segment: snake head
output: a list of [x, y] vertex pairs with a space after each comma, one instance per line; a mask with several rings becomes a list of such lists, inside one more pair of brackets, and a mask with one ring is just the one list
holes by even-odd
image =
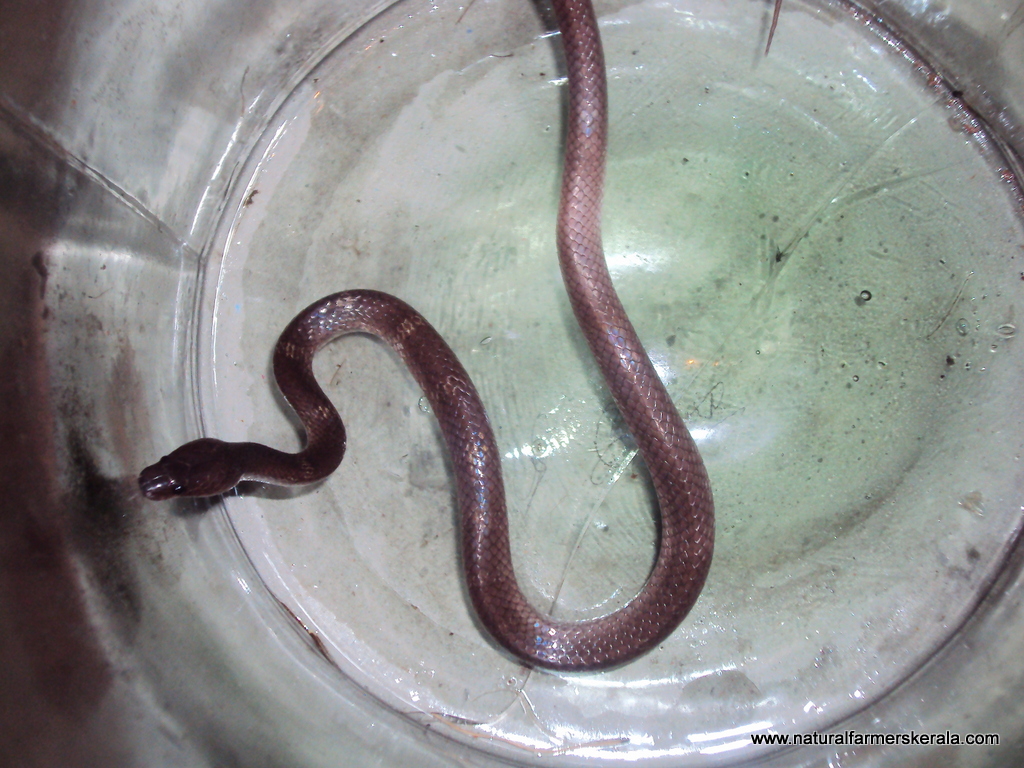
[[151, 500], [158, 501], [179, 497], [203, 497], [223, 494], [230, 490], [241, 480], [242, 472], [236, 465], [232, 452], [233, 444], [210, 438], [203, 438], [185, 444], [160, 459], [157, 463], [145, 468], [139, 475], [139, 486], [145, 496]]

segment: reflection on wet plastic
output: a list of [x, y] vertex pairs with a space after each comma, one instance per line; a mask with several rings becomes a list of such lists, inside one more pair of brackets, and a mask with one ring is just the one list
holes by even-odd
[[[504, 682], [516, 668], [477, 631], [459, 588], [451, 485], [434, 424], [409, 376], [375, 344], [338, 343], [318, 362], [350, 430], [349, 456], [332, 481], [287, 506], [260, 499], [230, 500], [231, 519], [271, 590], [309, 615], [337, 666], [386, 701], [464, 726], [451, 735], [536, 752], [572, 744], [574, 754], [636, 759], [710, 755], [752, 746], [735, 734], [785, 724], [803, 731], [825, 728], [882, 697], [919, 667], [974, 607], [977, 593], [997, 572], [1019, 519], [1007, 477], [988, 476], [984, 496], [1003, 499], [984, 520], [957, 503], [996, 457], [1012, 453], [1020, 436], [971, 428], [1001, 421], [1012, 368], [950, 369], [945, 360], [971, 356], [974, 325], [994, 327], [1014, 310], [1006, 294], [1022, 232], [1012, 205], [979, 151], [949, 126], [947, 104], [854, 25], [793, 13], [769, 58], [749, 63], [758, 20], [739, 4], [697, 33], [676, 8], [641, 3], [602, 19], [610, 63], [612, 139], [605, 220], [606, 248], [624, 301], [703, 449], [715, 486], [720, 521], [717, 558], [706, 592], [685, 624], [655, 654], [608, 674], [570, 679], [527, 672], [512, 693]], [[508, 56], [461, 60], [427, 57], [433, 29], [410, 24], [399, 33], [387, 15], [378, 20], [385, 47], [362, 46], [371, 26], [323, 63], [287, 104], [265, 152], [250, 168], [259, 203], [239, 210], [217, 282], [216, 327], [208, 363], [217, 369], [217, 386], [204, 394], [216, 432], [285, 444], [294, 439], [265, 381], [267, 348], [293, 312], [317, 294], [355, 285], [393, 291], [423, 311], [461, 353], [489, 408], [504, 458], [518, 574], [530, 599], [566, 618], [600, 615], [621, 606], [641, 586], [653, 557], [655, 535], [645, 474], [568, 316], [553, 257], [559, 138], [545, 129], [563, 98], [551, 47], [528, 40]], [[351, 95], [369, 75], [397, 85], [373, 102], [353, 105]], [[338, 129], [338, 115], [353, 108], [379, 132], [366, 138]]]

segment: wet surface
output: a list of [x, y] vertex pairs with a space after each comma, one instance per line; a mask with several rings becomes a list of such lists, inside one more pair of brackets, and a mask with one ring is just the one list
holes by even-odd
[[[738, 668], [757, 690], [751, 722], [831, 723], [884, 696], [946, 639], [997, 570], [1019, 517], [1004, 485], [998, 511], [983, 518], [969, 511], [978, 471], [1017, 450], [1019, 434], [982, 447], [964, 432], [997, 416], [1014, 363], [988, 348], [999, 327], [1012, 321], [1021, 233], [1015, 205], [965, 109], [941, 82], [915, 74], [897, 40], [890, 60], [856, 17], [785, 14], [769, 58], [743, 56], [757, 24], [740, 8], [705, 26], [698, 8], [640, 4], [603, 17], [613, 107], [604, 239], [622, 299], [708, 462], [718, 507], [718, 548], [708, 587], [687, 623], [654, 655], [598, 680], [563, 685], [533, 674], [509, 689], [502, 658], [482, 639], [464, 605], [452, 538], [454, 514], [433, 423], [408, 376], [375, 345], [343, 341], [321, 352], [319, 371], [349, 428], [349, 454], [331, 480], [285, 507], [231, 498], [228, 507], [243, 542], [271, 590], [316, 629], [333, 660], [389, 702], [486, 724], [487, 737], [529, 746], [585, 728], [573, 715], [599, 705], [608, 718], [585, 725], [599, 742], [632, 734], [616, 753], [657, 757], [715, 743], [670, 736], [656, 721], [679, 690]], [[217, 381], [203, 391], [213, 434], [289, 447], [296, 439], [274, 400], [264, 363], [280, 329], [314, 295], [363, 286], [394, 292], [421, 310], [458, 351], [484, 397], [503, 453], [517, 571], [531, 600], [570, 618], [604, 614], [631, 598], [647, 575], [655, 540], [648, 487], [561, 296], [553, 246], [561, 75], [550, 45], [535, 40], [472, 60], [460, 49], [441, 56], [442, 19], [384, 15], [297, 88], [251, 169], [252, 175], [219, 273], [209, 356]], [[713, 734], [738, 726], [730, 707], [711, 708], [694, 728]], [[395, 84], [369, 100], [352, 99], [362, 76]]]

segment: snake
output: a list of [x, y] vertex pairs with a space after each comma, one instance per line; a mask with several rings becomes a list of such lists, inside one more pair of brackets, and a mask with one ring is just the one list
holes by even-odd
[[467, 372], [445, 340], [420, 313], [396, 297], [373, 290], [348, 290], [320, 299], [295, 317], [283, 331], [273, 351], [273, 372], [278, 388], [305, 428], [305, 446], [299, 453], [287, 453], [260, 444], [203, 438], [184, 444], [139, 474], [139, 489], [150, 500], [225, 494], [244, 479], [283, 485], [307, 484], [326, 478], [340, 465], [347, 445], [343, 419], [316, 381], [311, 364], [319, 348], [345, 334], [360, 333], [375, 335], [388, 344], [409, 368], [436, 415], [453, 468], [459, 512], [463, 578], [478, 621], [495, 642], [527, 667], [566, 672], [603, 670], [630, 662], [665, 641], [694, 606], [709, 572], [714, 544], [714, 506], [708, 475], [696, 445], [643, 346], [613, 286], [601, 243], [601, 214], [608, 129], [607, 81], [598, 23], [590, 0], [552, 0], [564, 49], [568, 97], [563, 176], [557, 223], [557, 248], [564, 285], [577, 322], [648, 471], [658, 502], [658, 553], [645, 583], [636, 595], [608, 615], [577, 621], [560, 620], [534, 608], [521, 593], [513, 565], [499, 450], [483, 404]]

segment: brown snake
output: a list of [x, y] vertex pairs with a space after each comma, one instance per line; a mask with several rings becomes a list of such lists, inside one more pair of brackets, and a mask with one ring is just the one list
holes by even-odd
[[287, 454], [256, 443], [229, 443], [207, 438], [187, 443], [140, 473], [142, 493], [151, 499], [224, 494], [244, 478], [279, 484], [303, 484], [324, 478], [338, 467], [345, 451], [345, 430], [339, 415], [313, 377], [312, 360], [320, 347], [341, 335], [360, 331], [378, 336], [394, 348], [414, 374], [438, 418], [455, 471], [460, 512], [464, 576], [478, 619], [497, 642], [528, 665], [566, 671], [603, 669], [630, 661], [663, 641], [685, 617], [702, 589], [713, 556], [714, 512], [709, 481], [699, 452], [649, 359], [612, 286], [601, 245], [600, 220], [607, 131], [606, 75], [596, 18], [590, 0], [553, 0], [565, 49], [569, 97], [563, 185], [556, 233], [562, 273], [572, 308], [599, 367], [650, 472], [660, 508], [660, 541], [657, 559], [644, 587], [628, 604], [606, 616], [578, 622], [557, 621], [529, 606], [516, 583], [511, 557], [499, 450], [476, 390], [452, 350], [422, 316], [399, 299], [375, 291], [353, 290], [323, 298], [298, 315], [283, 332], [274, 351], [273, 367], [278, 386], [305, 425], [307, 444], [299, 454]]

